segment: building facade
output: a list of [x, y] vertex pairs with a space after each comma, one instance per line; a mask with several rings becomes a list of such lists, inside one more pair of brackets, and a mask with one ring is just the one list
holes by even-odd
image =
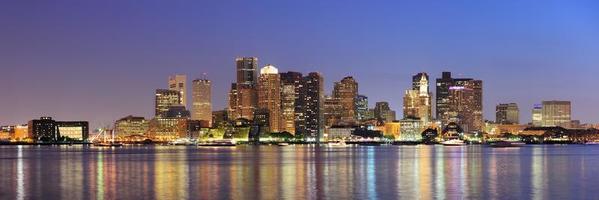
[[302, 116], [299, 119], [296, 126], [296, 132], [308, 139], [319, 142], [323, 135], [324, 125], [323, 112], [322, 112], [324, 101], [324, 78], [319, 72], [310, 72], [307, 76], [303, 77], [300, 98], [300, 104]]
[[348, 122], [354, 122], [357, 118], [356, 106], [356, 102], [358, 94], [358, 84], [354, 78], [350, 76], [344, 77], [341, 81], [335, 82], [332, 95], [333, 98], [339, 99], [340, 103], [343, 107], [343, 111], [341, 113], [340, 120]]
[[296, 132], [296, 120], [297, 122], [302, 115], [303, 117], [300, 101], [300, 94], [302, 87], [302, 74], [298, 72], [292, 72], [288, 72], [280, 73], [281, 83], [281, 102], [282, 118], [283, 130], [293, 134], [297, 133]]
[[282, 118], [281, 105], [281, 82], [279, 73], [277, 68], [272, 65], [267, 65], [260, 70], [260, 76], [258, 80], [258, 108], [267, 110], [269, 114], [269, 126], [271, 132], [279, 132], [283, 130]]
[[212, 114], [211, 91], [211, 81], [204, 79], [197, 79], [192, 81], [192, 101], [191, 120], [198, 120], [207, 122], [210, 127], [212, 123]]
[[571, 105], [570, 101], [558, 101], [552, 100], [554, 101], [542, 101], [542, 126], [546, 127], [561, 126], [565, 127], [569, 127], [571, 120]]
[[496, 106], [496, 123], [501, 124], [519, 124], [519, 109], [517, 104], [515, 103], [508, 103], [506, 104], [500, 104]]
[[165, 117], [167, 113], [171, 106], [174, 106], [181, 105], [181, 99], [180, 97], [181, 95], [179, 91], [166, 89], [157, 89], [155, 93], [155, 117], [159, 118], [161, 117]]
[[124, 137], [136, 135], [144, 135], [148, 132], [149, 126], [149, 121], [147, 120], [143, 117], [138, 117], [129, 115], [116, 121], [115, 124], [115, 128], [116, 136], [119, 137]]
[[180, 104], [186, 107], [187, 107], [187, 89], [186, 85], [187, 75], [177, 74], [175, 75], [169, 76], [168, 85], [169, 83], [169, 89], [172, 90], [178, 91], [180, 94], [179, 99], [180, 97]]
[[476, 80], [468, 78], [462, 78], [458, 79], [452, 78], [450, 72], [443, 72], [442, 78], [438, 79], [436, 84], [437, 96], [436, 100], [437, 118], [445, 126], [451, 122], [455, 122], [467, 132], [481, 131], [484, 125], [483, 116], [483, 84], [481, 80]]

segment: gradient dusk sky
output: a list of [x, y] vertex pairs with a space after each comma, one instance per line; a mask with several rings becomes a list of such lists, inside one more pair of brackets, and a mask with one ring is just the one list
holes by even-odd
[[433, 80], [431, 88], [434, 92], [434, 79], [440, 77], [442, 71], [452, 71], [454, 76], [475, 78], [484, 80], [484, 117], [494, 121], [496, 103], [518, 102], [523, 123], [529, 122], [533, 104], [546, 100], [572, 100], [573, 118], [590, 123], [599, 123], [599, 78], [599, 1], [396, 1], [140, 1], [118, 0], [90, 1], [62, 1], [5, 0], [0, 3], [0, 90], [2, 94], [0, 106], [0, 125], [24, 123], [39, 116], [52, 116], [59, 120], [88, 120], [92, 126], [107, 125], [126, 115], [153, 116], [154, 89], [167, 87], [167, 76], [177, 73], [188, 74], [188, 82], [204, 73], [213, 81], [213, 110], [225, 108], [228, 89], [235, 76], [234, 58], [240, 56], [257, 56], [261, 66], [271, 63], [281, 71], [320, 72], [325, 76], [327, 94], [331, 91], [333, 83], [350, 74], [358, 80], [360, 93], [369, 97], [371, 107], [377, 101], [388, 101], [401, 118], [402, 95], [410, 85], [411, 75], [427, 71]]

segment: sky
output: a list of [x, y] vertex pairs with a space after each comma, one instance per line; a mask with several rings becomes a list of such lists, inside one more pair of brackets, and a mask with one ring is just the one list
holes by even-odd
[[433, 80], [431, 88], [434, 92], [434, 79], [440, 77], [442, 71], [451, 71], [455, 76], [484, 80], [484, 117], [494, 121], [495, 106], [500, 103], [514, 102], [519, 104], [522, 123], [530, 122], [532, 105], [545, 100], [572, 100], [573, 118], [589, 123], [599, 123], [599, 93], [597, 89], [599, 82], [599, 1], [478, 1], [403, 1], [399, 0], [385, 1], [156, 1], [111, 0], [97, 1], [59, 0], [53, 1], [8, 0], [0, 2], [0, 115], [0, 125], [20, 124], [41, 116], [51, 116], [58, 120], [87, 120], [94, 126], [106, 126], [127, 115], [152, 117], [155, 89], [167, 87], [168, 75], [187, 74], [189, 82], [205, 73], [213, 83], [213, 110], [226, 108], [227, 91], [235, 78], [234, 58], [242, 56], [258, 56], [260, 65], [273, 64], [281, 71], [320, 72], [324, 75], [326, 92], [331, 93], [333, 82], [352, 75], [359, 82], [359, 93], [368, 96], [372, 107], [376, 101], [388, 101], [400, 118], [404, 91], [410, 87], [411, 76], [419, 72], [427, 72]]

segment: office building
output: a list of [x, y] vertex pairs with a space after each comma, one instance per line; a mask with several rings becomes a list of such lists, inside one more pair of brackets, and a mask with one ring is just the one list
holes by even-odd
[[442, 78], [437, 79], [437, 97], [436, 101], [437, 105], [437, 118], [444, 125], [454, 122], [460, 126], [467, 132], [481, 131], [483, 127], [483, 98], [482, 81], [468, 78], [460, 78], [458, 79], [452, 78], [450, 72], [443, 72]]
[[317, 72], [310, 72], [307, 76], [303, 77], [300, 95], [300, 106], [302, 115], [297, 122], [296, 129], [296, 133], [299, 133], [310, 141], [320, 142], [324, 128], [323, 110], [324, 98], [324, 80], [321, 74]]
[[254, 57], [243, 57], [241, 58], [236, 58], [236, 78], [237, 82], [232, 84], [229, 94], [229, 106], [228, 111], [230, 119], [237, 119], [241, 118], [251, 120], [253, 117], [254, 112], [257, 107], [257, 94], [256, 87], [258, 74], [257, 73], [258, 59]]
[[519, 124], [519, 109], [517, 104], [515, 103], [508, 103], [506, 104], [500, 104], [496, 106], [496, 123], [501, 124]]
[[325, 98], [323, 106], [323, 116], [325, 121], [324, 123], [325, 127], [330, 127], [336, 125], [341, 125], [343, 124], [341, 116], [342, 116], [345, 110], [344, 106], [339, 98], [337, 98], [330, 96], [325, 96]]
[[67, 138], [72, 140], [83, 141], [87, 140], [89, 136], [89, 125], [87, 121], [58, 121], [55, 123], [56, 127], [57, 135], [62, 138]]
[[117, 137], [124, 137], [136, 135], [145, 135], [147, 132], [149, 128], [149, 121], [147, 120], [143, 117], [138, 117], [130, 115], [116, 121], [115, 124], [115, 133]]
[[241, 85], [245, 86], [254, 87], [256, 84], [258, 73], [257, 69], [258, 67], [258, 59], [255, 57], [239, 57], [241, 58], [236, 58], [235, 62], [236, 60], [237, 81], [236, 83], [241, 86]]
[[28, 122], [28, 129], [29, 135], [31, 135], [35, 141], [44, 141], [49, 142], [54, 141], [58, 141], [59, 137], [59, 136], [56, 131], [56, 122], [50, 117], [42, 117], [39, 119], [35, 119]]
[[194, 120], [206, 121], [210, 127], [211, 126], [212, 120], [212, 114], [211, 91], [211, 81], [204, 79], [197, 79], [192, 81], [192, 102], [191, 119]]
[[437, 79], [436, 80], [436, 119], [442, 121], [442, 125], [446, 125], [449, 120], [449, 114], [448, 114], [450, 107], [449, 100], [450, 102], [449, 95], [449, 89], [453, 84], [453, 79], [451, 76], [451, 72], [442, 72], [442, 77]]
[[561, 126], [565, 127], [569, 127], [571, 120], [571, 105], [570, 101], [552, 101], [542, 101], [542, 126], [546, 127]]
[[342, 121], [348, 122], [350, 123], [355, 121], [357, 117], [356, 106], [356, 102], [358, 94], [358, 84], [353, 77], [349, 76], [344, 78], [340, 81], [334, 83], [333, 93], [332, 97], [338, 99], [343, 107], [343, 110], [340, 117]]
[[155, 117], [159, 118], [161, 117], [165, 117], [170, 107], [173, 106], [181, 105], [181, 100], [180, 96], [181, 96], [180, 92], [175, 90], [161, 89], [157, 89], [155, 93]]
[[268, 111], [270, 131], [273, 132], [279, 132], [283, 130], [282, 118], [281, 105], [281, 82], [279, 73], [277, 68], [272, 65], [267, 65], [260, 70], [260, 76], [258, 80], [257, 88], [258, 92], [258, 108], [262, 109], [266, 109]]
[[179, 99], [180, 97], [180, 104], [186, 107], [187, 107], [187, 97], [186, 92], [187, 94], [186, 82], [187, 78], [186, 75], [178, 74], [176, 75], [169, 76], [168, 85], [169, 83], [169, 89], [172, 90], [178, 91], [180, 94]]
[[288, 72], [280, 73], [281, 83], [281, 96], [282, 122], [284, 131], [294, 134], [296, 133], [296, 121], [299, 120], [300, 116], [303, 116], [301, 109], [300, 98], [300, 94], [302, 87], [302, 74], [298, 72], [293, 72]]

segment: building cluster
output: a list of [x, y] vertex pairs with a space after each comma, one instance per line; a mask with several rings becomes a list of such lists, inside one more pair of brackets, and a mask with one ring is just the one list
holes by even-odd
[[11, 126], [4, 126], [0, 127], [0, 140], [7, 140], [21, 142], [55, 143], [56, 142], [82, 142], [87, 141], [89, 134], [89, 125], [87, 121], [56, 121], [50, 117], [40, 117], [42, 118], [31, 120], [27, 124]]
[[[334, 83], [331, 94], [325, 94], [323, 74], [316, 72], [304, 73], [292, 71], [282, 72], [270, 63], [260, 68], [256, 57], [241, 57], [235, 59], [236, 80], [231, 84], [225, 109], [212, 111], [212, 83], [206, 78], [199, 78], [191, 81], [191, 104], [188, 103], [188, 91], [187, 76], [180, 74], [170, 76], [165, 88], [156, 89], [154, 99], [154, 116], [150, 119], [134, 116], [126, 116], [116, 121], [113, 128], [118, 140], [137, 141], [149, 139], [155, 141], [170, 141], [180, 138], [225, 137], [239, 137], [251, 140], [269, 136], [273, 133], [282, 133], [307, 141], [345, 139], [355, 137], [388, 137], [403, 141], [419, 141], [430, 135], [448, 136], [458, 134], [485, 134], [519, 133], [528, 128], [537, 127], [589, 128], [576, 120], [571, 120], [571, 105], [569, 101], [544, 101], [532, 108], [532, 122], [528, 124], [520, 124], [519, 109], [517, 103], [501, 103], [496, 106], [496, 121], [484, 121], [483, 116], [483, 81], [471, 78], [454, 78], [450, 72], [442, 72], [441, 77], [436, 79], [434, 95], [431, 90], [431, 79], [427, 73], [418, 73], [412, 76], [412, 84], [403, 93], [403, 117], [396, 120], [396, 112], [391, 109], [388, 102], [382, 101], [373, 103], [375, 107], [370, 107], [369, 97], [359, 92], [359, 83], [353, 76], [347, 76]], [[6, 126], [0, 128], [0, 139], [44, 141], [58, 141], [68, 139], [85, 141], [88, 137], [88, 122], [59, 122], [46, 117], [30, 121], [28, 125]]]

